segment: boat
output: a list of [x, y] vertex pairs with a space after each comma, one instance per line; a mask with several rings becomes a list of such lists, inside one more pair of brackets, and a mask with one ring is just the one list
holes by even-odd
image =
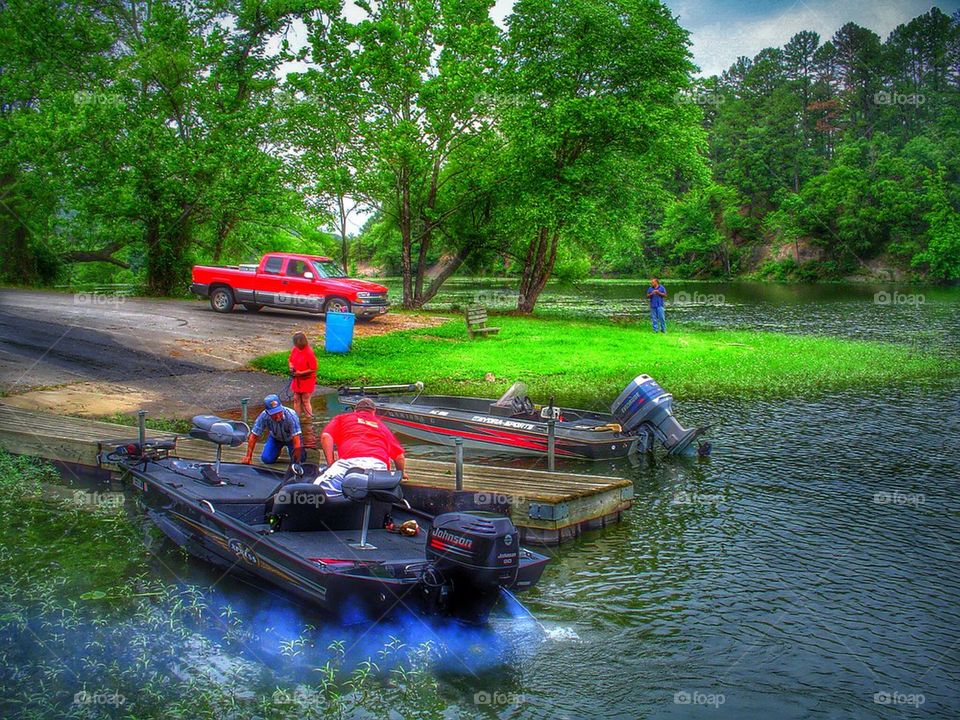
[[423, 394], [424, 383], [393, 385], [341, 387], [338, 392], [339, 403], [351, 408], [365, 396], [375, 402], [378, 414], [395, 433], [429, 443], [453, 445], [459, 441], [467, 448], [521, 455], [543, 455], [548, 453], [552, 434], [554, 456], [574, 459], [603, 460], [623, 457], [631, 454], [652, 452], [657, 441], [671, 454], [710, 454], [711, 444], [699, 440], [708, 427], [684, 428], [672, 414], [673, 397], [650, 376], [642, 373], [632, 381], [612, 404], [610, 414], [555, 406], [552, 400], [546, 405], [536, 404], [528, 397], [525, 383], [516, 382], [498, 399]]
[[521, 546], [518, 531], [508, 517], [485, 512], [452, 512], [434, 516], [410, 506], [403, 498], [400, 472], [353, 470], [343, 480], [343, 496], [328, 497], [314, 481], [324, 467], [295, 463], [283, 470], [222, 461], [222, 448], [244, 445], [250, 431], [245, 423], [206, 415], [195, 417], [190, 435], [217, 445], [216, 462], [207, 462], [175, 456], [175, 443], [145, 439], [116, 446], [103, 460], [116, 463], [125, 471], [148, 518], [186, 552], [242, 577], [275, 586], [345, 622], [373, 621], [400, 612], [482, 623], [505, 591], [526, 591], [538, 581], [549, 558]]

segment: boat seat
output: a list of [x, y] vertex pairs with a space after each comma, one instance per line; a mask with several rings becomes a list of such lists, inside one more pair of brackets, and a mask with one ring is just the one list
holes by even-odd
[[389, 503], [400, 502], [404, 499], [400, 485], [402, 478], [402, 473], [398, 471], [368, 471], [359, 468], [355, 468], [347, 471], [341, 482], [344, 496], [353, 501], [359, 503], [376, 500]]
[[283, 486], [273, 499], [272, 513], [279, 521], [280, 530], [285, 531], [297, 532], [329, 530], [334, 531], [355, 530], [361, 527], [365, 507], [342, 496], [328, 497], [321, 486], [308, 482], [295, 482]]
[[192, 418], [193, 426], [188, 433], [190, 437], [211, 442], [219, 446], [238, 447], [246, 442], [250, 431], [248, 425], [240, 421], [228, 420], [212, 415], [199, 415]]

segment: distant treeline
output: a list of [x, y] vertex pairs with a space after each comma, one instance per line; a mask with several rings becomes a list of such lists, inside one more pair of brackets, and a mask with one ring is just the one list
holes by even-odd
[[736, 273], [751, 269], [756, 245], [771, 245], [781, 259], [760, 267], [762, 273], [803, 277], [836, 276], [859, 272], [872, 261], [913, 270], [916, 274], [939, 280], [960, 278], [960, 59], [960, 12], [951, 18], [936, 8], [895, 29], [885, 41], [869, 30], [849, 22], [824, 43], [815, 32], [799, 32], [782, 48], [767, 48], [752, 59], [741, 58], [728, 71], [701, 84], [690, 97], [704, 109], [704, 124], [709, 136], [713, 183], [690, 193], [668, 209], [665, 222], [655, 235], [667, 259], [688, 273], [713, 272]]
[[[851, 23], [824, 44], [814, 33], [800, 33], [787, 46], [741, 60], [721, 77], [695, 82], [686, 32], [657, 0], [517, 0], [504, 29], [490, 20], [490, 0], [388, 0], [351, 3], [348, 14], [339, 0], [134, 0], [118, 3], [10, 0], [0, 7], [0, 237], [4, 281], [22, 283], [131, 282], [159, 295], [184, 292], [192, 262], [250, 261], [265, 249], [334, 254], [348, 269], [363, 261], [403, 275], [403, 303], [420, 307], [455, 272], [495, 272], [516, 275], [521, 311], [530, 311], [551, 276], [664, 271], [691, 276], [761, 274], [800, 277], [848, 274], [876, 260], [940, 280], [960, 277], [958, 215], [960, 20], [934, 10], [897, 29], [886, 41]], [[358, 238], [348, 232], [362, 209], [373, 212]]]

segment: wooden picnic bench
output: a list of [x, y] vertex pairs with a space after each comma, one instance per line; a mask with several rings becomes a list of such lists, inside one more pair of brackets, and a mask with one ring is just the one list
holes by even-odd
[[487, 327], [488, 316], [487, 309], [481, 305], [471, 305], [466, 308], [465, 314], [467, 330], [470, 337], [473, 338], [477, 335], [483, 336], [496, 334], [500, 331], [500, 327]]

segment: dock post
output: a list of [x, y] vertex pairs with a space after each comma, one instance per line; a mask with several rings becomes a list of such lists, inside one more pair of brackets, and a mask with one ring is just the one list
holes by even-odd
[[138, 439], [141, 453], [144, 453], [144, 451], [146, 440], [146, 433], [145, 420], [147, 413], [145, 410], [139, 410], [137, 414], [138, 416]]
[[460, 437], [455, 437], [455, 489], [458, 491], [462, 491], [463, 487], [463, 439]]
[[548, 420], [548, 436], [547, 451], [548, 471], [553, 472], [555, 468], [555, 419], [551, 417]]
[[248, 404], [251, 398], [245, 397], [240, 400], [241, 408], [241, 417], [243, 423], [248, 424]]

